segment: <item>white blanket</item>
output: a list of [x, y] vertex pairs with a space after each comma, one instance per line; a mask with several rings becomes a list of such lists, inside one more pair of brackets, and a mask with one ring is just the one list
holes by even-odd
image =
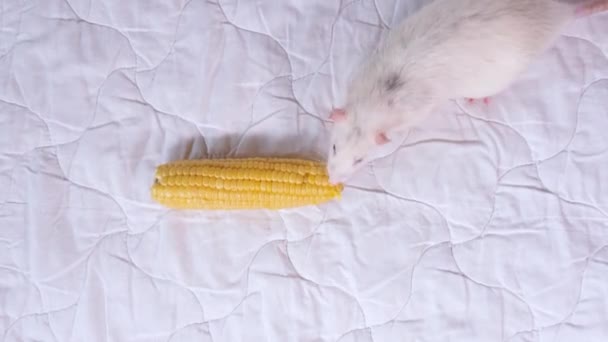
[[608, 134], [608, 14], [576, 22], [511, 89], [485, 103], [451, 103], [412, 131], [401, 149], [357, 174], [339, 202], [293, 210], [233, 213], [166, 210], [149, 199], [155, 166], [171, 160], [212, 156], [256, 156], [289, 155], [324, 157], [328, 138], [327, 111], [341, 102], [348, 74], [391, 26], [417, 8], [417, 1], [257, 0], [0, 0], [0, 338], [9, 341], [302, 341], [603, 342], [608, 341]]

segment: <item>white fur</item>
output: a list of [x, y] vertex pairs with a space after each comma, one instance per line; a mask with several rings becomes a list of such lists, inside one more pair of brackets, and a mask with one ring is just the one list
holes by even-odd
[[[400, 134], [421, 120], [440, 103], [449, 99], [490, 97], [507, 88], [530, 63], [551, 44], [563, 26], [575, 17], [575, 12], [581, 5], [571, 4], [572, 0], [435, 0], [394, 28], [364, 66], [356, 73], [349, 87], [345, 107], [347, 115], [345, 120], [334, 123], [328, 161], [328, 170], [332, 183], [344, 182], [357, 170], [373, 159], [373, 153], [378, 146], [375, 141], [376, 133]], [[388, 91], [387, 79], [397, 74], [401, 83], [394, 90]], [[361, 159], [362, 163], [354, 166], [354, 161]], [[587, 5], [590, 0], [581, 0]], [[332, 152], [335, 144], [337, 153]]]

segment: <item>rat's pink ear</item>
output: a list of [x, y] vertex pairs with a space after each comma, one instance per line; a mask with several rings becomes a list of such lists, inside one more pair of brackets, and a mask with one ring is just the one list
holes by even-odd
[[339, 122], [344, 120], [345, 118], [346, 120], [346, 111], [343, 109], [333, 109], [330, 115], [330, 120], [334, 122]]
[[378, 132], [376, 135], [375, 142], [376, 140], [376, 144], [381, 145], [382, 145], [386, 144], [390, 142], [390, 140], [386, 135], [386, 134], [382, 132]]

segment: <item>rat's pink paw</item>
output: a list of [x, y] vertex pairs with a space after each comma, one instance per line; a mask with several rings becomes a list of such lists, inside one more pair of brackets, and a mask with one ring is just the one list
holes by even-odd
[[[481, 100], [485, 105], [489, 105], [491, 98], [487, 97]], [[478, 100], [476, 99], [470, 98], [466, 98], [467, 103], [472, 104], [476, 102]]]
[[599, 0], [589, 4], [579, 6], [576, 10], [575, 12], [577, 16], [582, 17], [588, 16], [596, 13], [601, 12], [608, 11], [608, 1], [604, 0]]

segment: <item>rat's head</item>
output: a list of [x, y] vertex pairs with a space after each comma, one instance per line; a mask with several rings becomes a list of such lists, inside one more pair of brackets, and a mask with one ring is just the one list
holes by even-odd
[[331, 183], [343, 183], [354, 173], [373, 159], [378, 156], [379, 148], [389, 142], [389, 136], [402, 134], [423, 117], [431, 110], [435, 101], [429, 88], [425, 86], [422, 82], [406, 81], [399, 72], [389, 72], [373, 63], [369, 68], [364, 70], [350, 86], [347, 96], [345, 109], [334, 109], [330, 117], [333, 125], [328, 161], [328, 170]]
[[345, 110], [339, 109], [335, 109], [332, 113], [330, 118], [333, 122], [330, 147], [328, 157], [328, 170], [330, 181], [332, 184], [343, 183], [357, 171], [371, 161], [373, 153], [376, 148], [389, 142], [389, 140], [384, 132], [374, 129], [371, 123], [363, 123], [358, 121], [355, 116], [348, 114]]

